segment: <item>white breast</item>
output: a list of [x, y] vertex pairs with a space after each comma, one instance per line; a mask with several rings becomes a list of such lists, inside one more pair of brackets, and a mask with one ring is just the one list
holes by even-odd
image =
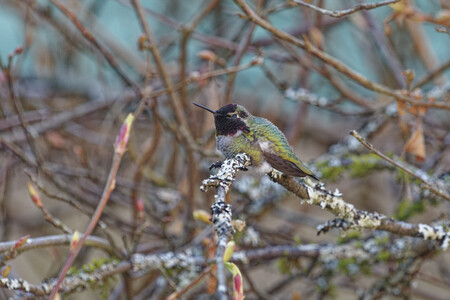
[[234, 140], [235, 139], [242, 134], [242, 131], [238, 129], [237, 133], [232, 136], [216, 136], [216, 138], [217, 148], [227, 157], [228, 150]]
[[260, 141], [258, 142], [259, 146], [263, 152], [272, 152], [271, 143], [268, 141]]

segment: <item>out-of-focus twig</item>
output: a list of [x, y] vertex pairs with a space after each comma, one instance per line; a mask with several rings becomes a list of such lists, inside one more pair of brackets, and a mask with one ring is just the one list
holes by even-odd
[[[18, 249], [19, 253], [26, 251], [32, 250], [38, 248], [43, 248], [47, 247], [54, 246], [70, 245], [72, 236], [71, 234], [66, 234], [64, 235], [57, 235], [45, 236], [34, 238], [29, 238], [25, 244]], [[108, 241], [102, 238], [93, 235], [87, 237], [85, 245], [89, 247], [93, 247], [101, 249], [112, 255], [114, 254], [114, 250], [111, 247]], [[15, 241], [9, 241], [7, 242], [0, 242], [0, 252], [4, 252], [10, 249], [14, 246]]]
[[363, 145], [368, 149], [383, 159], [394, 165], [415, 178], [421, 181], [426, 188], [436, 195], [441, 197], [449, 201], [450, 201], [450, 196], [444, 191], [438, 187], [435, 186], [431, 183], [427, 181], [421, 176], [415, 173], [404, 166], [399, 162], [393, 160], [382, 153], [376, 149], [363, 138], [354, 130], [349, 133], [353, 136]]
[[445, 109], [450, 111], [450, 105], [444, 102], [431, 102], [419, 101], [403, 94], [401, 91], [395, 90], [381, 84], [373, 82], [361, 74], [351, 69], [338, 60], [319, 49], [306, 40], [303, 41], [283, 31], [276, 28], [270, 23], [262, 18], [243, 0], [233, 0], [245, 13], [249, 18], [251, 20], [277, 37], [305, 50], [314, 56], [320, 59], [340, 72], [368, 89], [393, 97], [399, 101], [408, 103], [412, 105]]
[[[219, 4], [220, 0], [212, 0], [214, 1], [209, 1], [207, 5], [195, 16], [191, 20], [186, 26], [181, 26], [181, 30], [182, 38], [180, 48], [181, 46], [180, 61], [180, 80], [183, 84], [185, 82], [185, 78], [187, 71], [188, 44], [189, 39], [196, 28], [199, 24], [202, 19], [204, 18]], [[187, 103], [186, 98], [186, 85], [183, 85], [180, 90], [180, 95], [181, 101], [186, 108]]]
[[97, 224], [113, 190], [114, 190], [116, 182], [116, 176], [122, 157], [126, 150], [132, 125], [135, 117], [130, 113], [124, 122], [118, 135], [114, 147], [114, 155], [111, 168], [102, 196], [91, 220], [85, 231], [83, 236], [76, 245], [74, 249], [71, 251], [67, 260], [61, 271], [59, 276], [50, 296], [50, 300], [53, 300], [57, 293], [60, 285], [70, 267], [80, 251], [84, 243], [89, 235], [94, 229]]
[[439, 66], [439, 67], [429, 73], [422, 78], [417, 81], [417, 82], [413, 84], [412, 89], [418, 88], [421, 87], [428, 82], [434, 78], [439, 75], [447, 69], [450, 68], [450, 60], [446, 61], [448, 62], [445, 62]]
[[[250, 44], [253, 33], [256, 26], [254, 23], [251, 23], [245, 32], [243, 37], [236, 52], [233, 62], [233, 66], [237, 66], [240, 62], [243, 56], [248, 48]], [[231, 103], [231, 98], [233, 87], [236, 77], [237, 73], [230, 73], [227, 83], [227, 85], [225, 95], [225, 103]]]
[[30, 147], [35, 159], [38, 166], [41, 165], [42, 161], [36, 146], [35, 140], [31, 134], [28, 124], [23, 116], [24, 112], [22, 104], [20, 100], [16, 96], [14, 88], [14, 77], [12, 73], [13, 71], [13, 61], [14, 57], [21, 54], [23, 50], [23, 47], [18, 47], [15, 51], [8, 56], [8, 61], [5, 66], [0, 60], [0, 68], [6, 75], [6, 79], [9, 91], [10, 99], [12, 101], [15, 112], [19, 118], [20, 124], [24, 133], [26, 139]]
[[45, 217], [46, 221], [53, 225], [55, 227], [61, 230], [65, 233], [68, 234], [72, 234], [73, 232], [69, 227], [60, 220], [52, 215], [48, 211], [44, 206], [41, 200], [39, 195], [33, 185], [29, 182], [28, 183], [28, 188], [30, 196], [33, 202], [41, 211]]
[[342, 10], [327, 10], [305, 2], [300, 0], [289, 0], [296, 4], [310, 8], [320, 13], [321, 14], [330, 16], [335, 18], [339, 18], [362, 10], [368, 10], [387, 5], [395, 3], [401, 0], [391, 0], [374, 3], [368, 3], [360, 4], [356, 5], [351, 8]]
[[80, 21], [74, 13], [73, 13], [65, 6], [58, 0], [50, 0], [60, 11], [68, 17], [77, 28], [84, 37], [96, 48], [97, 48], [116, 73], [120, 76], [125, 83], [133, 88], [136, 92], [139, 91], [139, 88], [135, 82], [131, 80], [119, 66], [115, 58], [94, 36]]

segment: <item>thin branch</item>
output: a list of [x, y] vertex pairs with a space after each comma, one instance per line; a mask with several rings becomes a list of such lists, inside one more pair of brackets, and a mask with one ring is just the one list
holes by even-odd
[[18, 47], [13, 53], [9, 55], [7, 65], [4, 67], [0, 60], [0, 70], [3, 70], [6, 75], [8, 89], [9, 89], [10, 100], [11, 100], [16, 113], [19, 118], [20, 124], [24, 133], [26, 139], [30, 147], [36, 161], [38, 167], [42, 164], [41, 159], [35, 143], [35, 139], [32, 136], [27, 122], [24, 117], [24, 113], [22, 104], [20, 100], [16, 97], [14, 89], [14, 85], [12, 72], [13, 66], [13, 59], [16, 55], [20, 55], [22, 52], [22, 47]]
[[65, 276], [81, 249], [87, 238], [95, 228], [108, 201], [113, 190], [114, 190], [116, 183], [116, 176], [122, 157], [125, 152], [129, 137], [130, 132], [134, 117], [130, 114], [125, 121], [117, 137], [114, 147], [114, 155], [111, 168], [102, 196], [94, 213], [83, 235], [78, 242], [75, 247], [70, 253], [68, 258], [60, 273], [57, 282], [53, 288], [49, 299], [53, 300]]
[[438, 76], [443, 72], [449, 68], [450, 68], [450, 59], [446, 62], [445, 62], [440, 66], [436, 69], [432, 71], [428, 74], [426, 75], [422, 78], [417, 81], [412, 87], [412, 89], [415, 89], [421, 87], [428, 82]]
[[[66, 234], [64, 235], [57, 235], [45, 236], [34, 238], [28, 238], [27, 242], [18, 249], [19, 253], [40, 248], [44, 248], [54, 246], [60, 246], [64, 245], [69, 246], [71, 242], [72, 234]], [[101, 249], [105, 251], [111, 255], [114, 255], [114, 251], [108, 241], [102, 238], [95, 236], [88, 236], [85, 245], [89, 247], [93, 247]], [[14, 245], [16, 241], [9, 241], [7, 242], [0, 242], [0, 252], [4, 252], [10, 250]]]
[[[214, 0], [209, 2], [195, 17], [194, 16], [187, 26], [181, 26], [182, 40], [181, 39], [180, 68], [180, 81], [183, 82], [185, 81], [187, 67], [188, 49], [188, 41], [195, 29], [199, 24], [201, 20], [209, 14], [220, 2], [220, 0]], [[180, 90], [180, 95], [181, 101], [185, 107], [186, 105], [186, 85], [183, 85]]]
[[[251, 39], [256, 25], [255, 23], [251, 23], [244, 34], [244, 36], [239, 44], [236, 54], [233, 61], [233, 66], [238, 66], [243, 56], [247, 50], [250, 45]], [[225, 102], [226, 104], [231, 103], [231, 98], [233, 87], [236, 77], [237, 73], [230, 73], [227, 83], [225, 95]]]
[[140, 0], [131, 0], [132, 4], [147, 39], [149, 49], [152, 54], [161, 77], [168, 91], [171, 101], [171, 105], [174, 112], [177, 120], [181, 126], [187, 128], [187, 125], [180, 100], [174, 90], [172, 81], [169, 76], [167, 72], [160, 52], [157, 46], [157, 43], [154, 37], [146, 18], [146, 15], [140, 2]]
[[[193, 140], [185, 114], [184, 115], [183, 105], [177, 93], [175, 92], [173, 83], [167, 71], [162, 57], [146, 17], [145, 12], [141, 4], [140, 0], [132, 0], [131, 2], [146, 37], [148, 43], [148, 48], [152, 54], [158, 70], [164, 84], [168, 91], [171, 106], [178, 124], [178, 129], [182, 137], [182, 141], [185, 145], [188, 159], [188, 165], [193, 166], [196, 162], [193, 153], [192, 140]], [[186, 220], [188, 224], [191, 224], [193, 208], [194, 196], [194, 186], [193, 181], [196, 177], [195, 169], [191, 167], [188, 167], [188, 172], [190, 183], [188, 186], [188, 197], [186, 213]], [[184, 227], [189, 230], [189, 226]], [[181, 89], [184, 85], [182, 83]]]
[[450, 111], [450, 104], [443, 102], [432, 102], [418, 101], [408, 96], [404, 95], [401, 91], [395, 90], [381, 84], [376, 83], [363, 76], [363, 75], [351, 69], [342, 63], [342, 62], [319, 49], [306, 40], [301, 40], [283, 31], [276, 28], [270, 23], [262, 18], [254, 11], [251, 8], [244, 0], [233, 0], [245, 13], [253, 22], [270, 32], [275, 36], [305, 50], [334, 68], [351, 79], [370, 90], [394, 97], [399, 101], [408, 103], [412, 105], [445, 109]]
[[412, 171], [407, 168], [402, 164], [393, 160], [385, 155], [375, 148], [363, 138], [354, 130], [349, 133], [353, 136], [363, 145], [369, 150], [383, 159], [387, 161], [417, 179], [421, 181], [426, 188], [436, 195], [441, 197], [449, 201], [450, 201], [450, 196], [444, 191], [426, 180], [421, 176]]
[[112, 54], [103, 46], [98, 41], [94, 36], [79, 20], [74, 13], [73, 13], [65, 6], [57, 0], [50, 0], [60, 11], [68, 17], [84, 37], [96, 48], [97, 48], [109, 64], [113, 69], [122, 79], [128, 86], [130, 86], [137, 92], [140, 90], [136, 83], [133, 82], [120, 68], [116, 60]]
[[330, 16], [335, 18], [339, 18], [356, 12], [362, 10], [368, 10], [387, 5], [395, 3], [401, 1], [399, 0], [394, 0], [384, 1], [376, 3], [370, 3], [360, 4], [356, 5], [351, 8], [342, 10], [335, 10], [335, 11], [324, 9], [300, 0], [289, 0], [296, 4], [310, 8], [316, 11], [321, 14]]
[[[356, 263], [375, 263], [381, 259], [377, 254], [381, 251], [389, 251], [391, 259], [401, 259], [410, 257], [412, 251], [417, 255], [440, 249], [431, 245], [427, 242], [414, 239], [407, 237], [398, 239], [398, 243], [404, 246], [398, 248], [397, 244], [380, 245], [374, 249], [373, 244], [379, 244], [380, 236], [376, 236], [363, 241], [359, 240], [339, 245], [331, 244], [283, 245], [271, 246], [255, 249], [234, 252], [230, 260], [231, 262], [249, 265], [255, 262], [264, 261], [285, 257], [290, 258], [308, 258], [324, 262], [330, 262], [331, 260], [354, 259]], [[133, 254], [129, 261], [116, 261], [108, 262], [90, 273], [83, 271], [66, 277], [61, 287], [61, 292], [68, 293], [76, 290], [89, 288], [93, 283], [100, 282], [111, 276], [131, 271], [132, 278], [140, 277], [154, 270], [164, 270], [174, 268], [190, 268], [194, 266], [204, 266], [210, 263], [201, 256], [193, 256], [192, 251], [184, 252], [167, 252], [155, 254], [145, 255], [139, 253]], [[39, 285], [33, 285], [21, 279], [13, 278], [0, 278], [0, 287], [5, 287], [15, 290], [22, 290], [37, 296], [48, 295], [55, 284], [56, 280], [49, 280]], [[59, 236], [51, 236], [33, 239], [29, 238], [26, 243], [17, 250], [19, 252], [33, 249], [37, 247], [45, 247], [57, 245], [66, 245], [70, 244], [71, 235], [63, 235]], [[103, 245], [107, 247], [107, 243], [96, 237], [89, 236], [87, 241], [93, 246], [97, 245], [104, 250]], [[0, 252], [9, 251], [17, 242], [16, 241], [0, 243]], [[211, 268], [207, 266], [190, 285], [195, 285]]]

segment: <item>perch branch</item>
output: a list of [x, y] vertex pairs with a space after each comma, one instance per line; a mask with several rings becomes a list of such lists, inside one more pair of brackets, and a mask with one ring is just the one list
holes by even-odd
[[250, 158], [245, 154], [237, 154], [234, 158], [225, 160], [220, 169], [216, 175], [212, 175], [207, 179], [203, 180], [201, 188], [202, 191], [206, 191], [210, 188], [216, 188], [217, 190], [214, 203], [211, 207], [212, 212], [212, 216], [211, 220], [214, 224], [218, 237], [217, 247], [215, 260], [217, 267], [217, 273], [218, 283], [217, 290], [219, 299], [223, 300], [227, 299], [227, 294], [225, 272], [223, 257], [228, 240], [234, 232], [233, 226], [231, 222], [232, 217], [231, 210], [231, 205], [227, 204], [225, 197], [229, 190], [238, 170], [246, 170], [246, 167], [250, 165]]
[[353, 205], [346, 202], [342, 199], [342, 195], [337, 189], [332, 193], [324, 188], [322, 185], [318, 184], [313, 188], [307, 184], [296, 181], [293, 177], [285, 176], [276, 171], [272, 171], [267, 174], [273, 181], [282, 185], [289, 191], [302, 199], [300, 203], [305, 203], [319, 206], [323, 209], [327, 210], [337, 216], [337, 218], [317, 227], [318, 233], [326, 232], [332, 228], [339, 228], [345, 230], [352, 229], [362, 229], [364, 228], [376, 230], [382, 230], [401, 235], [416, 237], [420, 237], [426, 240], [438, 240], [441, 244], [442, 249], [446, 250], [450, 242], [450, 232], [443, 226], [432, 226], [425, 224], [413, 224], [395, 220], [377, 212], [369, 212], [357, 209]]

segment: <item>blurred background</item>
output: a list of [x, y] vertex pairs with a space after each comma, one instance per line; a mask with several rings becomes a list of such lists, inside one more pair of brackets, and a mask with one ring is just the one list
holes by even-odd
[[[81, 1], [61, 0], [0, 0], [0, 233], [1, 241], [12, 241], [29, 234], [32, 238], [83, 232], [100, 198], [111, 166], [114, 142], [127, 112], [141, 111], [134, 124], [128, 148], [121, 162], [114, 191], [102, 217], [106, 230], [96, 230], [94, 234], [114, 241], [114, 249], [126, 256], [135, 253], [152, 254], [188, 250], [209, 258], [216, 242], [212, 225], [194, 219], [193, 213], [202, 210], [209, 214], [214, 192], [200, 192], [201, 181], [210, 175], [209, 165], [223, 158], [215, 149], [213, 116], [190, 103], [196, 102], [215, 109], [232, 102], [244, 105], [252, 114], [269, 119], [284, 132], [296, 153], [332, 191], [338, 188], [347, 202], [362, 210], [374, 211], [411, 223], [448, 221], [449, 203], [420, 188], [419, 182], [364, 149], [347, 133], [356, 129], [379, 150], [434, 180], [450, 182], [450, 119], [448, 109], [419, 107], [398, 102], [393, 97], [367, 88], [337, 71], [329, 64], [254, 24], [233, 0], [141, 1], [152, 39], [143, 30], [134, 4], [126, 0]], [[235, 235], [236, 251], [265, 248], [269, 246], [326, 243], [332, 245], [377, 239], [387, 246], [373, 255], [381, 257], [368, 265], [357, 260], [326, 262], [305, 257], [260, 259], [239, 266], [243, 274], [246, 299], [355, 299], [361, 296], [409, 297], [413, 299], [450, 299], [450, 256], [445, 252], [434, 252], [430, 255], [406, 254], [400, 259], [383, 256], [395, 242], [406, 237], [374, 231], [344, 232], [336, 230], [317, 236], [315, 227], [335, 217], [321, 208], [304, 204], [264, 176], [251, 170], [240, 174], [229, 196], [234, 218], [245, 221], [246, 227]], [[278, 29], [310, 43], [368, 79], [420, 101], [449, 105], [450, 77], [450, 2], [443, 0], [403, 1], [334, 18], [293, 1], [245, 1], [256, 12]], [[66, 299], [161, 299], [186, 286], [202, 272], [202, 266], [193, 270], [175, 269], [152, 271], [131, 283], [119, 275], [103, 285], [69, 295]], [[24, 252], [1, 266], [11, 265], [10, 277], [22, 278], [37, 286], [47, 278], [56, 278], [70, 250], [67, 246], [53, 245]], [[209, 274], [181, 297], [188, 299], [210, 299], [215, 289], [214, 276]], [[406, 269], [405, 278], [394, 286], [386, 279], [407, 261], [424, 259], [416, 269]], [[108, 253], [87, 247], [81, 253], [74, 266], [101, 261]], [[319, 0], [305, 2], [330, 10], [348, 9], [363, 2]], [[27, 181], [37, 189], [48, 217], [29, 198]], [[1, 288], [0, 299], [26, 297], [30, 294]], [[370, 294], [380, 284], [384, 287], [379, 294]], [[68, 227], [51, 225], [58, 219]]]

